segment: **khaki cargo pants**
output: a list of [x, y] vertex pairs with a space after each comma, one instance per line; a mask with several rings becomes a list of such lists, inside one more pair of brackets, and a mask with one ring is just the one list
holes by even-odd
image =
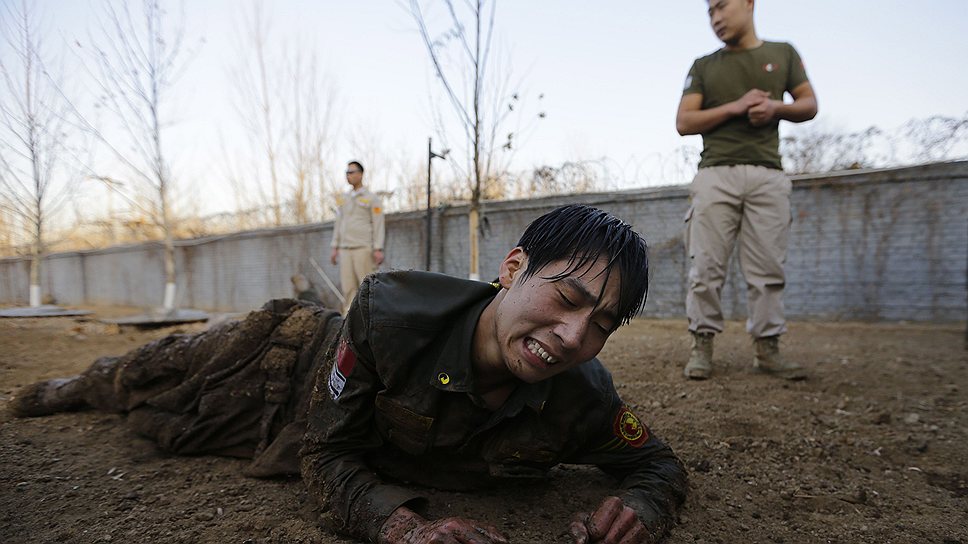
[[786, 258], [791, 217], [790, 204], [791, 182], [782, 171], [753, 165], [701, 167], [690, 186], [691, 206], [686, 215], [685, 243], [690, 261], [686, 307], [690, 331], [720, 333], [723, 329], [721, 295], [729, 259], [735, 243], [739, 246], [739, 263], [747, 285], [748, 313], [747, 330], [755, 339], [786, 333], [782, 299], [785, 277], [783, 268]]
[[341, 289], [344, 300], [342, 314], [346, 315], [360, 285], [365, 277], [375, 271], [375, 265], [372, 248], [366, 247], [340, 248], [339, 253], [339, 262]]

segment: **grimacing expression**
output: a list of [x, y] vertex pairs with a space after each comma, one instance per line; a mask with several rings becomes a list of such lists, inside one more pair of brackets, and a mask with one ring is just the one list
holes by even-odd
[[735, 44], [743, 35], [752, 23], [753, 4], [751, 0], [708, 0], [708, 13], [712, 29], [718, 38], [726, 44]]
[[523, 272], [527, 262], [524, 256], [525, 265], [510, 278], [501, 277], [502, 285], [508, 289], [497, 310], [495, 329], [506, 367], [517, 378], [528, 383], [541, 381], [594, 358], [601, 350], [609, 336], [621, 323], [616, 311], [619, 302], [620, 282], [618, 269], [613, 269], [607, 282], [605, 271], [607, 261], [603, 257], [589, 267], [577, 271], [565, 278], [555, 281], [544, 279], [569, 269], [567, 260], [552, 261], [543, 269], [525, 279]]

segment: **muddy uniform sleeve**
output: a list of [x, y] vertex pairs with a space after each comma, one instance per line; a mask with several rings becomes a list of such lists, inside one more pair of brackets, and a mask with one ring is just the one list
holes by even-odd
[[625, 503], [636, 511], [640, 519], [649, 529], [654, 541], [658, 541], [675, 522], [675, 513], [684, 500], [687, 487], [686, 472], [677, 456], [668, 446], [652, 434], [650, 430], [621, 400], [617, 394], [612, 394], [606, 408], [591, 416], [599, 420], [593, 427], [601, 430], [593, 434], [585, 443], [586, 447], [572, 463], [593, 464], [619, 480], [623, 492], [619, 495]]
[[412, 491], [398, 486], [385, 484], [364, 460], [364, 454], [382, 446], [383, 440], [377, 432], [373, 420], [375, 396], [383, 388], [367, 339], [368, 325], [369, 281], [364, 281], [348, 313], [340, 336], [331, 350], [332, 366], [323, 365], [316, 377], [308, 417], [307, 430], [300, 455], [302, 476], [310, 493], [322, 507], [325, 522], [337, 530], [355, 537], [375, 542], [380, 528], [387, 517], [400, 505], [417, 506], [425, 499]]

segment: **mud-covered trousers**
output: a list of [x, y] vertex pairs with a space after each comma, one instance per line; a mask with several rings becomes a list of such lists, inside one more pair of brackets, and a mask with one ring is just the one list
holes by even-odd
[[327, 355], [343, 321], [338, 312], [310, 303], [287, 299], [272, 300], [240, 321], [230, 322], [196, 334], [174, 334], [140, 347], [120, 357], [101, 357], [82, 375], [85, 404], [98, 409], [128, 413], [128, 423], [139, 434], [156, 441], [161, 450], [186, 455], [212, 454], [254, 459], [245, 474], [258, 477], [300, 474], [298, 452], [306, 426], [305, 419], [316, 370], [328, 361]]
[[686, 308], [690, 331], [702, 333], [720, 333], [723, 329], [721, 295], [729, 260], [734, 244], [738, 244], [739, 264], [746, 281], [748, 310], [747, 330], [755, 339], [786, 333], [782, 296], [785, 283], [784, 265], [786, 258], [791, 217], [790, 203], [791, 181], [782, 171], [755, 165], [701, 167], [690, 186], [691, 205], [686, 215], [685, 243], [690, 262]]

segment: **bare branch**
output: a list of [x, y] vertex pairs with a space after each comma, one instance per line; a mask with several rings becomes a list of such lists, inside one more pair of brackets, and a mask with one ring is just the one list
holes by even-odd
[[[441, 65], [437, 49], [430, 37], [429, 32], [426, 26], [425, 18], [417, 0], [410, 0], [410, 11], [416, 22], [421, 36], [424, 42], [438, 78], [445, 89], [446, 93], [469, 136], [473, 125], [473, 120], [464, 104], [455, 93]], [[461, 32], [464, 31], [459, 27]]]
[[[162, 108], [167, 102], [172, 85], [187, 63], [183, 62], [184, 11], [172, 34], [166, 27], [166, 14], [158, 0], [142, 0], [139, 14], [132, 13], [131, 3], [104, 0], [99, 19], [99, 37], [91, 36], [84, 68], [93, 78], [99, 90], [99, 102], [110, 114], [121, 132], [121, 136], [101, 130], [85, 117], [81, 117], [80, 125], [132, 173], [139, 183], [126, 183], [123, 197], [134, 207], [142, 210], [163, 233], [165, 253], [166, 292], [165, 307], [172, 308], [175, 280], [173, 235], [171, 223], [172, 179], [170, 160], [165, 151], [163, 140], [166, 124]], [[113, 178], [104, 172], [95, 172], [88, 166], [89, 172], [102, 181]], [[137, 199], [126, 192], [146, 198], [150, 205], [136, 204]], [[108, 184], [110, 189], [121, 194], [117, 186]], [[132, 152], [124, 152], [123, 145], [127, 146]], [[138, 191], [138, 185], [149, 190]]]

